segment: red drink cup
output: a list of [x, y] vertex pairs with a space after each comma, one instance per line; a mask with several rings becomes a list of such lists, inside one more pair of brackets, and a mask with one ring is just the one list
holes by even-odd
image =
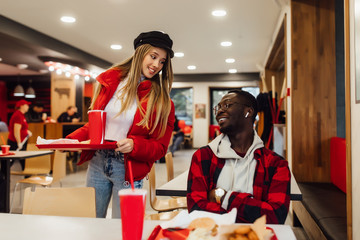
[[10, 149], [10, 145], [1, 145], [2, 153], [4, 154], [8, 154]]
[[125, 240], [129, 239], [134, 240], [142, 240], [143, 224], [144, 220], [145, 208], [146, 195], [147, 191], [144, 189], [129, 189], [123, 189], [118, 192], [120, 199], [121, 218], [122, 226], [122, 238]]
[[106, 116], [106, 112], [102, 110], [90, 110], [89, 112], [88, 110], [89, 120], [89, 131], [90, 143], [93, 144], [103, 144], [104, 142], [105, 134]]

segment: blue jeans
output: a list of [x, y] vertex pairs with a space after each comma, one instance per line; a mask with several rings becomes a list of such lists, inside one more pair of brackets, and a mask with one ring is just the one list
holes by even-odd
[[[96, 196], [96, 217], [101, 218], [105, 218], [107, 213], [107, 209], [110, 201], [110, 197], [112, 196], [112, 218], [120, 218], [120, 206], [118, 194], [118, 191], [122, 189], [131, 187], [129, 182], [125, 180], [124, 154], [117, 152], [113, 150], [98, 150], [90, 161], [87, 172], [87, 181], [86, 185], [89, 187], [94, 187]], [[142, 188], [143, 180], [139, 180], [134, 182], [135, 188]]]

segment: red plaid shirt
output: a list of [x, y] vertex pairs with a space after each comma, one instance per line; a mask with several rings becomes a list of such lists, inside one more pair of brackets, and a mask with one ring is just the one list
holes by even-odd
[[214, 155], [209, 146], [205, 146], [196, 151], [193, 155], [188, 177], [187, 196], [187, 204], [189, 212], [196, 210], [200, 210], [218, 213], [224, 213], [229, 212], [232, 208], [237, 208], [237, 215], [236, 222], [241, 223], [248, 223], [253, 222], [258, 218], [265, 214], [266, 218], [268, 224], [275, 224], [284, 223], [287, 215], [290, 201], [290, 181], [291, 177], [287, 161], [280, 156], [268, 149], [262, 148], [255, 150], [254, 157], [257, 162], [253, 185], [253, 195], [241, 192], [233, 192], [229, 198], [228, 209], [223, 209], [220, 204], [208, 201], [208, 192], [215, 188], [221, 171], [225, 164], [226, 159], [220, 159]]

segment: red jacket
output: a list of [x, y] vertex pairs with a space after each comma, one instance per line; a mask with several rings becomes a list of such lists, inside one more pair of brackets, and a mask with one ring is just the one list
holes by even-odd
[[[175, 110], [173, 102], [171, 102], [171, 110], [168, 119], [166, 131], [163, 137], [157, 139], [159, 132], [159, 126], [155, 129], [154, 133], [150, 134], [150, 129], [135, 125], [140, 122], [142, 119], [138, 108], [135, 114], [132, 126], [130, 128], [127, 137], [132, 139], [134, 142], [134, 148], [130, 153], [124, 154], [125, 158], [125, 168], [126, 170], [125, 179], [129, 181], [129, 174], [127, 168], [127, 161], [131, 160], [132, 164], [133, 176], [135, 181], [143, 179], [151, 169], [154, 162], [162, 157], [166, 154], [171, 135], [173, 130], [175, 118]], [[94, 105], [94, 109], [99, 110], [103, 110], [106, 106], [115, 92], [121, 80], [121, 75], [119, 70], [110, 69], [104, 72], [97, 77], [98, 82], [103, 86], [98, 96]], [[88, 122], [87, 124], [67, 136], [67, 138], [76, 139], [80, 141], [89, 140]], [[151, 90], [152, 81], [146, 80], [139, 84], [137, 91], [138, 96], [140, 100]], [[89, 160], [93, 157], [95, 151], [82, 151], [79, 165]], [[146, 111], [147, 101], [141, 104]]]

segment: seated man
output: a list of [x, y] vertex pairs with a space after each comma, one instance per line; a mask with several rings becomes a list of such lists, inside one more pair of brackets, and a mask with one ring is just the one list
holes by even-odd
[[77, 112], [77, 107], [73, 106], [69, 106], [67, 109], [67, 111], [62, 113], [58, 118], [57, 121], [60, 122], [71, 122], [75, 123], [80, 121], [80, 116]]
[[189, 172], [188, 183], [187, 204], [189, 212], [196, 210], [200, 210], [218, 213], [225, 213], [237, 207], [236, 222], [253, 222], [262, 215], [266, 215], [267, 223], [272, 224], [284, 223], [287, 215], [290, 201], [290, 173], [287, 161], [280, 156], [268, 149], [264, 148], [264, 144], [253, 128], [253, 124], [257, 113], [257, 101], [250, 93], [239, 90], [234, 90], [228, 92], [214, 109], [216, 118], [220, 127], [221, 134], [206, 146], [199, 149], [194, 153]]

